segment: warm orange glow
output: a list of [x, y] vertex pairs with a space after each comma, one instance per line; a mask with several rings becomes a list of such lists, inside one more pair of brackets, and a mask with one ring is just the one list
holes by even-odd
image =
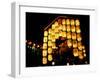
[[57, 26], [58, 26], [58, 21], [55, 21], [54, 25]]
[[71, 26], [71, 31], [74, 32], [75, 32], [75, 26]]
[[80, 24], [79, 20], [77, 19], [75, 22], [76, 26], [79, 26]]
[[77, 41], [73, 41], [73, 48], [77, 48]]
[[76, 32], [79, 33], [81, 32], [80, 27], [81, 26], [76, 26]]
[[48, 54], [51, 54], [52, 52], [52, 48], [50, 46], [48, 49]]
[[44, 36], [43, 42], [47, 42], [48, 41], [46, 36], [45, 38]]
[[43, 56], [47, 56], [47, 50], [43, 50], [42, 54]]
[[71, 40], [67, 40], [67, 44], [69, 48], [72, 46], [72, 41]]
[[78, 55], [78, 49], [73, 49], [73, 53], [74, 57], [77, 57]]
[[48, 55], [48, 61], [52, 61], [53, 59], [52, 55]]
[[74, 26], [75, 23], [73, 18], [71, 21], [71, 25]]
[[81, 36], [78, 32], [77, 36], [77, 40], [80, 41], [82, 40]]
[[80, 52], [79, 50], [79, 59], [83, 59], [84, 57], [81, 50]]
[[52, 40], [52, 35], [48, 35], [48, 40]]
[[68, 32], [67, 35], [67, 39], [71, 39], [71, 32]]
[[72, 39], [75, 40], [76, 38], [76, 33], [72, 33]]
[[44, 31], [44, 36], [48, 36], [48, 32], [46, 31]]
[[62, 31], [66, 31], [66, 26], [64, 24], [62, 27]]
[[55, 39], [58, 39], [59, 37], [59, 33], [55, 33]]
[[47, 64], [47, 58], [43, 57], [42, 59], [42, 63], [45, 64]]
[[69, 25], [70, 25], [70, 20], [68, 19], [66, 19], [66, 24]]
[[54, 49], [56, 49], [56, 44], [54, 42], [52, 45], [53, 50]]
[[48, 31], [50, 35], [52, 33], [52, 29], [50, 27]]
[[67, 28], [67, 32], [71, 31], [70, 30], [70, 25], [68, 25]]
[[61, 33], [62, 37], [66, 37], [66, 32], [63, 32]]
[[47, 43], [43, 43], [43, 49], [47, 49]]
[[48, 46], [52, 46], [52, 41], [48, 41]]
[[66, 24], [66, 23], [65, 19], [62, 19], [62, 24]]

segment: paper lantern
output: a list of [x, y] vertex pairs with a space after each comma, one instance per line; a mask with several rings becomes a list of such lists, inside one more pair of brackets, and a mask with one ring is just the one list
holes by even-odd
[[67, 39], [71, 39], [71, 32], [68, 32], [67, 35]]
[[64, 24], [66, 24], [66, 20], [64, 19], [62, 19], [62, 24], [66, 25]]
[[48, 35], [48, 40], [52, 40], [52, 35], [50, 35], [52, 34]]
[[75, 32], [75, 26], [71, 26], [71, 31], [74, 32]]
[[52, 61], [53, 59], [52, 55], [48, 55], [48, 61]]
[[44, 31], [44, 36], [48, 36], [48, 32], [46, 31]]
[[52, 52], [52, 47], [49, 47], [48, 50], [48, 54], [51, 54]]
[[47, 58], [43, 57], [42, 59], [42, 63], [45, 64], [47, 64]]
[[48, 46], [52, 46], [52, 41], [48, 41]]
[[66, 24], [69, 25], [70, 25], [70, 19], [66, 19]]
[[76, 26], [79, 26], [80, 24], [79, 20], [77, 18], [75, 21]]
[[55, 21], [54, 25], [57, 26], [58, 26], [58, 21]]
[[59, 37], [59, 33], [55, 33], [55, 39], [58, 39]]
[[67, 32], [71, 31], [70, 30], [70, 25], [67, 25]]
[[62, 37], [66, 37], [66, 32], [63, 32], [61, 33]]
[[77, 48], [77, 41], [75, 41], [77, 40], [73, 41], [73, 48]]
[[81, 50], [80, 52], [79, 50], [79, 59], [83, 59], [84, 57]]
[[78, 55], [78, 49], [73, 49], [73, 53], [74, 57], [77, 57]]
[[73, 18], [71, 21], [71, 25], [74, 26], [75, 23]]
[[51, 34], [52, 33], [52, 29], [50, 28], [49, 27], [48, 33]]
[[78, 33], [77, 36], [77, 40], [80, 41], [82, 40], [80, 33]]
[[64, 24], [62, 27], [62, 31], [66, 31], [66, 26]]
[[80, 26], [76, 26], [76, 31], [77, 33], [81, 33]]
[[71, 40], [67, 40], [67, 44], [69, 48], [72, 46], [72, 41]]
[[75, 40], [76, 40], [76, 33], [72, 33], [72, 39]]
[[47, 56], [47, 50], [43, 50], [42, 52], [42, 56]]
[[43, 49], [47, 49], [47, 43], [43, 43]]
[[48, 41], [46, 36], [45, 38], [44, 36], [43, 42], [47, 42]]

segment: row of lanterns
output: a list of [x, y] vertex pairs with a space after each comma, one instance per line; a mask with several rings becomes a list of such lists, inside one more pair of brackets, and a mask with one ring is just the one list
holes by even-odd
[[[86, 56], [85, 51], [85, 46], [83, 46], [81, 41], [82, 39], [80, 32], [81, 33], [80, 27], [80, 23], [78, 19], [77, 20], [71, 19], [72, 20], [68, 19], [58, 19], [58, 21], [55, 21], [54, 24], [53, 23], [49, 29], [44, 31], [43, 43], [43, 47], [42, 56], [43, 56], [42, 61], [43, 64], [47, 64], [47, 61], [51, 61], [53, 60], [52, 53], [54, 49], [57, 49], [56, 44], [56, 39], [60, 38], [58, 37], [62, 37], [66, 39], [67, 39], [67, 44], [66, 44], [69, 48], [72, 47], [73, 47], [73, 54], [76, 58], [78, 55], [80, 59], [83, 59], [83, 57]], [[83, 54], [84, 52], [84, 55]]]

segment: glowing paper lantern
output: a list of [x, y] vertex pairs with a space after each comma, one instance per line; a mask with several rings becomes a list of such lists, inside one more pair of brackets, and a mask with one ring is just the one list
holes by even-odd
[[75, 32], [75, 26], [71, 26], [71, 31], [74, 32]]
[[80, 41], [82, 40], [80, 33], [78, 33], [77, 36], [77, 40]]
[[52, 61], [53, 59], [52, 55], [48, 55], [48, 61]]
[[55, 29], [56, 26], [53, 24], [52, 25], [52, 29]]
[[71, 21], [71, 25], [74, 26], [75, 23], [73, 18]]
[[59, 28], [59, 30], [62, 30], [62, 25], [60, 23]]
[[51, 40], [52, 39], [52, 35], [48, 35], [48, 40]]
[[54, 43], [52, 43], [52, 48], [55, 49], [56, 49], [56, 44]]
[[76, 26], [79, 26], [80, 24], [79, 20], [77, 18], [75, 21]]
[[58, 21], [55, 21], [54, 25], [57, 26], [58, 26]]
[[43, 57], [42, 59], [42, 63], [45, 64], [47, 64], [47, 58]]
[[67, 40], [67, 44], [69, 48], [72, 46], [72, 41], [71, 40]]
[[45, 38], [44, 36], [43, 42], [47, 42], [48, 41], [46, 36]]
[[48, 46], [52, 46], [52, 41], [48, 41]]
[[44, 36], [48, 36], [48, 32], [46, 31], [44, 31]]
[[71, 32], [68, 32], [67, 35], [67, 39], [71, 39]]
[[70, 19], [66, 19], [66, 24], [69, 25], [70, 25]]
[[78, 49], [73, 49], [73, 53], [74, 57], [77, 57], [78, 55]]
[[81, 32], [80, 27], [81, 26], [76, 26], [76, 32], [79, 33]]
[[77, 41], [75, 41], [77, 40], [73, 41], [73, 48], [76, 48], [77, 46]]
[[62, 37], [66, 37], [66, 32], [63, 32], [61, 33]]
[[76, 38], [76, 33], [72, 33], [72, 39], [75, 40]]
[[48, 31], [50, 35], [52, 33], [52, 29], [50, 27]]
[[47, 43], [43, 43], [43, 49], [47, 49]]
[[58, 39], [59, 37], [59, 33], [55, 33], [55, 39]]
[[83, 49], [82, 43], [80, 42], [78, 42], [78, 49], [81, 50]]
[[67, 32], [71, 31], [70, 30], [70, 25], [67, 25]]
[[62, 31], [66, 31], [66, 26], [64, 24], [62, 27]]
[[47, 56], [47, 50], [43, 50], [42, 55], [43, 56]]
[[79, 59], [83, 59], [84, 57], [81, 50], [80, 52], [79, 50]]
[[48, 54], [51, 54], [52, 52], [52, 48], [50, 46], [48, 49]]
[[62, 19], [62, 24], [64, 24], [65, 26], [66, 22], [65, 19]]

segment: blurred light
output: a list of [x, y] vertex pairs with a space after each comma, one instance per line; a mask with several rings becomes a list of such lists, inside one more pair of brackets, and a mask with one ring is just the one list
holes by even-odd
[[43, 43], [43, 49], [47, 49], [47, 43]]
[[42, 55], [45, 56], [47, 56], [47, 50], [43, 50], [43, 51]]
[[51, 28], [48, 30], [49, 34], [53, 33], [52, 32], [52, 29]]
[[47, 64], [47, 58], [43, 57], [42, 59], [42, 63], [45, 64]]
[[71, 31], [74, 32], [75, 32], [75, 26], [71, 26]]
[[80, 24], [79, 20], [77, 18], [75, 22], [76, 26], [79, 26]]
[[56, 49], [56, 44], [54, 42], [52, 45], [53, 50], [54, 49]]
[[55, 35], [52, 35], [51, 39], [53, 43], [54, 42], [57, 41], [55, 39]]
[[48, 55], [48, 61], [52, 61], [53, 60], [52, 55]]
[[31, 41], [27, 43], [30, 45], [33, 43]]
[[48, 41], [46, 36], [45, 38], [44, 36], [43, 42], [47, 42]]
[[73, 53], [74, 57], [77, 57], [78, 55], [78, 49], [73, 49]]
[[71, 21], [71, 25], [74, 26], [75, 23], [73, 18]]
[[76, 26], [76, 32], [79, 33], [81, 32], [80, 27], [81, 26]]
[[75, 40], [76, 38], [76, 33], [72, 33], [72, 39]]
[[44, 36], [48, 36], [48, 32], [46, 31], [44, 31]]
[[84, 48], [83, 52], [85, 53], [86, 51]]
[[66, 29], [67, 29], [65, 25], [62, 26], [62, 31], [66, 31]]
[[71, 39], [71, 32], [68, 32], [67, 35], [67, 39]]
[[52, 62], [52, 65], [55, 65], [55, 62]]
[[48, 41], [48, 46], [52, 46], [52, 42], [50, 41]]
[[67, 25], [67, 32], [71, 31], [70, 30], [70, 25]]
[[69, 63], [67, 63], [67, 66], [69, 66]]
[[59, 33], [55, 33], [55, 39], [58, 39], [59, 37]]
[[80, 41], [82, 40], [80, 33], [78, 33], [77, 36], [77, 40]]
[[66, 37], [66, 32], [63, 32], [61, 33], [62, 37]]
[[67, 40], [67, 44], [69, 48], [72, 46], [72, 41], [71, 40]]
[[48, 54], [51, 54], [52, 52], [52, 48], [50, 46], [48, 49]]
[[38, 48], [41, 46], [37, 45]]
[[66, 19], [66, 24], [69, 25], [70, 25], [70, 20], [68, 19]]
[[58, 26], [58, 21], [55, 21], [54, 25], [57, 26]]
[[77, 41], [75, 41], [77, 40], [73, 41], [73, 48], [77, 48]]
[[86, 53], [84, 53], [84, 57], [86, 57]]
[[83, 59], [85, 57], [82, 55], [82, 51], [79, 51], [79, 59]]
[[66, 22], [65, 19], [62, 19], [62, 24], [64, 24], [65, 26]]
[[52, 35], [48, 35], [48, 40], [52, 40]]
[[55, 29], [55, 25], [53, 23], [52, 25], [52, 29]]

